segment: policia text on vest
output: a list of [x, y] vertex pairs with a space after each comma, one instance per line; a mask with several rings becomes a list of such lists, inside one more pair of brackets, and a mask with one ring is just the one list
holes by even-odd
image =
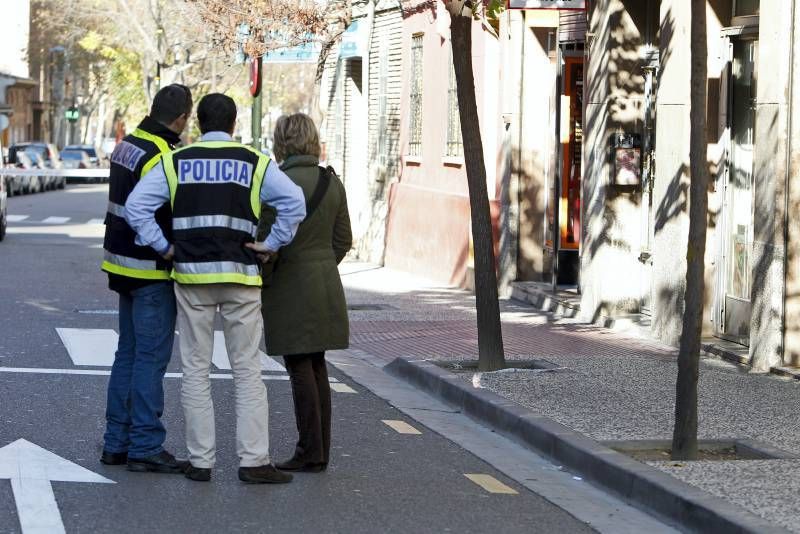
[[181, 160], [178, 169], [178, 182], [182, 184], [187, 183], [234, 183], [250, 189], [254, 170], [252, 163], [244, 161], [225, 159], [191, 159], [189, 160]]

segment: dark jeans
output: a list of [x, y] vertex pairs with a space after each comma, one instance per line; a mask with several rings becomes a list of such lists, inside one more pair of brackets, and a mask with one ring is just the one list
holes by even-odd
[[329, 381], [323, 352], [318, 353], [289, 355], [284, 358], [291, 382], [296, 421], [299, 437], [294, 455], [295, 459], [305, 463], [329, 463], [331, 428], [331, 397]]
[[127, 452], [131, 458], [141, 458], [160, 453], [163, 449], [166, 432], [160, 420], [164, 407], [163, 379], [172, 353], [176, 314], [176, 305], [172, 282], [157, 282], [132, 291], [130, 295], [120, 294], [119, 307], [119, 342], [108, 386], [106, 418], [107, 424], [104, 440], [104, 450], [113, 453]]

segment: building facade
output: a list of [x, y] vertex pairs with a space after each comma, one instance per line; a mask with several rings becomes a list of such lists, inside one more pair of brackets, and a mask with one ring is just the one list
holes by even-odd
[[[641, 313], [649, 316], [653, 335], [675, 345], [681, 334], [684, 300], [689, 193], [689, 149], [690, 5], [676, 0], [596, 0], [588, 10], [589, 34], [586, 51], [585, 123], [583, 205], [580, 282], [582, 313], [588, 317]], [[796, 114], [797, 16], [796, 2], [760, 2], [756, 0], [712, 0], [708, 2], [708, 164], [711, 171], [703, 325], [706, 337], [746, 347], [754, 370], [799, 364], [800, 340], [797, 335], [798, 285], [796, 210], [791, 209], [800, 201], [796, 183], [798, 156]]]

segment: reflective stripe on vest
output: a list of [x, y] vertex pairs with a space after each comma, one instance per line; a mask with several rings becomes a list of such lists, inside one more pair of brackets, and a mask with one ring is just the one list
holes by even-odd
[[158, 269], [155, 261], [132, 258], [104, 251], [104, 260], [101, 267], [104, 271], [120, 275], [139, 279], [162, 280], [170, 280], [170, 275], [168, 271]]
[[108, 213], [110, 213], [116, 216], [121, 218], [125, 218], [125, 206], [109, 201], [107, 209]]
[[257, 229], [257, 225], [247, 220], [224, 215], [205, 215], [201, 216], [173, 218], [173, 230], [186, 230], [202, 228], [219, 227], [245, 232], [255, 237]]
[[[113, 253], [106, 250], [104, 254], [104, 260], [101, 265], [101, 269], [106, 272], [137, 279], [158, 280], [170, 280], [170, 274], [167, 269], [158, 269], [155, 260], [144, 260]], [[139, 179], [148, 172], [161, 160], [162, 155], [171, 151], [169, 144], [163, 138], [138, 128], [132, 131], [131, 136], [153, 143], [160, 151], [143, 165]], [[125, 207], [120, 204], [108, 201], [107, 212], [119, 218], [125, 219]]]
[[233, 283], [252, 286], [261, 286], [262, 281], [259, 266], [227, 261], [215, 262], [175, 263], [172, 274], [172, 278], [179, 283], [190, 284], [200, 284]]

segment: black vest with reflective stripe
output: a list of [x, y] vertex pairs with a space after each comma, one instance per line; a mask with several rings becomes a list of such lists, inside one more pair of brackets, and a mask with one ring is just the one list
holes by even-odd
[[[154, 135], [138, 129], [134, 133], [126, 136], [115, 148], [111, 156], [109, 194], [109, 200], [105, 223], [106, 227], [104, 241], [105, 257], [101, 268], [106, 272], [138, 279], [168, 280], [170, 264], [150, 247], [144, 247], [135, 244], [136, 235], [124, 218], [124, 206], [131, 192], [141, 177], [154, 166], [163, 151], [153, 139]], [[168, 241], [171, 239], [171, 217], [169, 204], [166, 204], [156, 212], [156, 220]], [[171, 149], [166, 141], [160, 139], [163, 148]]]
[[233, 142], [201, 142], [174, 152], [165, 158], [165, 172], [169, 184], [172, 203], [173, 242], [175, 249], [173, 261], [173, 277], [177, 282], [186, 284], [233, 283], [256, 286], [261, 284], [260, 264], [254, 252], [243, 245], [254, 241], [260, 210], [260, 189], [269, 159], [246, 146]]

